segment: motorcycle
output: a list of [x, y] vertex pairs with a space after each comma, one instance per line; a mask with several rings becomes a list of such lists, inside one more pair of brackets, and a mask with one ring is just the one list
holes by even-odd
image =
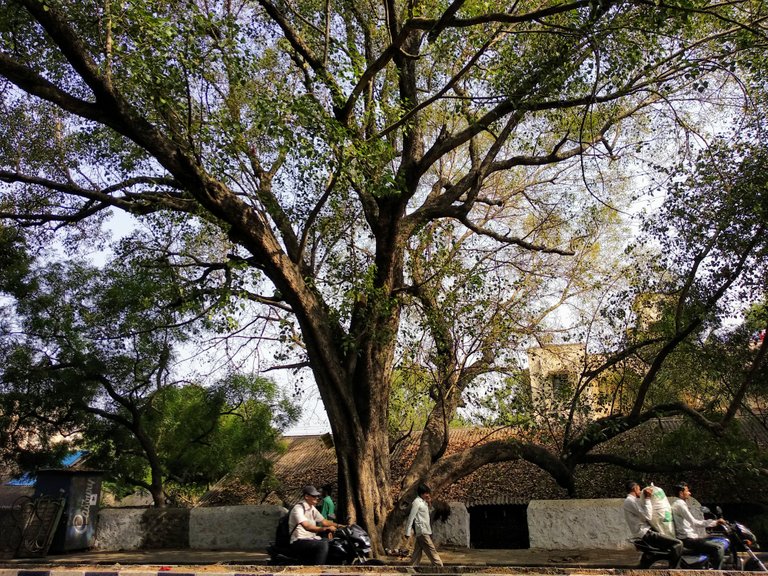
[[[652, 567], [659, 562], [664, 562], [671, 569], [676, 567], [671, 564], [671, 554], [669, 550], [660, 549], [645, 542], [640, 538], [633, 538], [629, 540], [634, 546], [636, 550], [642, 553], [640, 564], [640, 568], [647, 569]], [[695, 569], [699, 570], [710, 569], [711, 565], [709, 557], [705, 554], [686, 552], [684, 551], [677, 568], [686, 569]]]
[[[738, 522], [727, 522], [709, 529], [707, 539], [719, 542], [724, 548], [726, 553], [723, 569], [728, 570], [755, 571], [766, 571], [766, 566], [754, 551], [760, 549], [754, 533], [746, 526]], [[722, 518], [722, 511], [719, 506], [715, 508], [716, 518]], [[706, 516], [709, 511], [703, 507]], [[744, 553], [747, 557], [745, 562]]]
[[[381, 561], [369, 557], [371, 550], [370, 536], [362, 527], [354, 524], [338, 528], [333, 534], [333, 538], [329, 542], [329, 551], [327, 561], [328, 565], [380, 565]], [[301, 565], [303, 561], [291, 555], [290, 545], [286, 539], [279, 536], [275, 539], [282, 542], [275, 542], [266, 548], [270, 557], [269, 565]]]
[[[725, 560], [722, 570], [753, 571], [766, 571], [766, 567], [760, 558], [754, 552], [758, 547], [754, 533], [743, 524], [736, 522], [727, 522], [709, 529], [706, 539], [717, 542], [725, 549]], [[660, 549], [650, 545], [638, 538], [630, 539], [636, 550], [642, 552], [640, 567], [644, 569], [650, 568], [658, 562], [665, 562], [669, 567], [670, 555], [669, 551]], [[682, 569], [712, 569], [711, 561], [706, 554], [684, 551], [678, 567]], [[708, 508], [702, 506], [702, 511], [706, 517], [712, 517]], [[722, 510], [716, 506], [716, 514], [718, 518], [722, 518]], [[748, 557], [745, 562], [742, 553], [746, 553]]]

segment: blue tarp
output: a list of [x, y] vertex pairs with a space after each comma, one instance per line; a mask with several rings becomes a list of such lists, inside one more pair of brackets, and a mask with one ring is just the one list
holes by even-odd
[[[21, 476], [13, 479], [5, 483], [5, 485], [14, 486], [34, 486], [36, 482], [36, 476], [32, 473], [25, 473]], [[89, 453], [86, 451], [77, 451], [67, 455], [60, 461], [59, 466], [63, 468], [69, 468], [78, 462]]]

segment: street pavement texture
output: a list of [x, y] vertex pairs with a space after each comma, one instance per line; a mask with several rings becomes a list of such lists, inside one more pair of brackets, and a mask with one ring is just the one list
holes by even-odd
[[592, 550], [556, 551], [540, 550], [440, 549], [440, 553], [445, 565], [442, 569], [424, 563], [418, 567], [411, 567], [405, 558], [385, 557], [383, 566], [267, 566], [268, 555], [264, 552], [243, 551], [167, 550], [163, 549], [113, 552], [78, 552], [61, 555], [51, 555], [41, 559], [22, 559], [0, 560], [0, 576], [166, 576], [193, 576], [198, 573], [207, 576], [280, 576], [301, 575], [344, 576], [406, 574], [481, 574], [485, 576], [508, 574], [591, 576], [610, 574], [629, 575], [638, 566], [639, 554], [633, 550]]

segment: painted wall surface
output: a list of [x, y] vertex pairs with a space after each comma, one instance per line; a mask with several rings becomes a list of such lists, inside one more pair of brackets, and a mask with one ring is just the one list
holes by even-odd
[[189, 509], [106, 509], [100, 510], [94, 549], [108, 551], [169, 548], [173, 549], [242, 550], [263, 550], [274, 539], [278, 518], [287, 512], [284, 507], [266, 505], [262, 506], [241, 506]]
[[[235, 506], [203, 508], [190, 510], [122, 509], [102, 509], [99, 514], [95, 545], [97, 550], [126, 550], [148, 548], [238, 549], [242, 550], [263, 549], [273, 540], [277, 521], [288, 510], [277, 506]], [[595, 499], [591, 500], [544, 500], [531, 501], [528, 507], [527, 516], [531, 548], [548, 549], [631, 549], [630, 535], [623, 516], [622, 499]], [[447, 522], [435, 522], [433, 526], [435, 540], [444, 546], [470, 547], [469, 512], [462, 503], [451, 503], [452, 514]]]
[[275, 539], [275, 531], [279, 518], [288, 512], [284, 507], [270, 505], [261, 506], [235, 506], [198, 508], [191, 510], [189, 526], [189, 547], [195, 549], [224, 550], [241, 550], [264, 549]]
[[103, 509], [99, 511], [94, 548], [98, 550], [107, 550], [112, 551], [141, 549], [144, 540], [144, 530], [142, 526], [142, 518], [146, 510], [142, 509]]
[[530, 547], [542, 549], [632, 549], [629, 539], [631, 536], [623, 514], [623, 498], [610, 499], [538, 500], [529, 502], [527, 513]]
[[465, 505], [459, 502], [451, 502], [449, 505], [451, 509], [451, 515], [444, 521], [435, 521], [432, 526], [433, 532], [433, 538], [436, 544], [446, 546], [469, 548], [470, 544], [470, 520], [469, 513]]

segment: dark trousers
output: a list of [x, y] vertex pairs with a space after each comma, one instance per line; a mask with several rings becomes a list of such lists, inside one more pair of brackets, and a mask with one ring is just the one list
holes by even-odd
[[653, 530], [648, 530], [642, 537], [643, 541], [650, 545], [663, 550], [668, 550], [670, 554], [669, 567], [674, 568], [678, 566], [683, 549], [683, 542], [675, 538], [669, 537]]
[[687, 538], [682, 541], [685, 548], [695, 552], [706, 554], [711, 559], [713, 569], [721, 570], [723, 564], [725, 551], [722, 545], [716, 542], [699, 538]]
[[314, 565], [322, 565], [326, 564], [329, 550], [329, 540], [325, 538], [320, 539], [299, 539], [290, 544], [291, 555], [302, 561], [304, 563]]

